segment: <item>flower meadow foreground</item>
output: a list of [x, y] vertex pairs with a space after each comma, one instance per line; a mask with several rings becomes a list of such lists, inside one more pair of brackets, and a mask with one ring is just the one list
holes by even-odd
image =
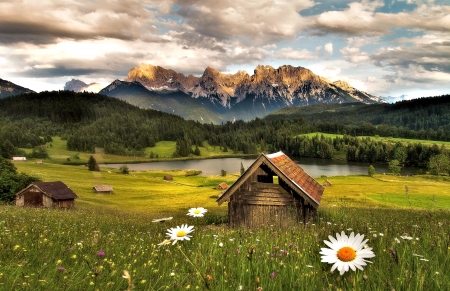
[[36, 209], [0, 206], [0, 290], [122, 290], [265, 290], [281, 291], [292, 290], [406, 290], [450, 290], [450, 243], [449, 239], [450, 218], [449, 211], [421, 211], [382, 209], [361, 209], [341, 207], [322, 208], [316, 217], [304, 223], [299, 223], [287, 229], [271, 226], [249, 229], [233, 229], [223, 224], [214, 224], [211, 219], [213, 215], [209, 210], [201, 217], [188, 217], [185, 212], [173, 213], [173, 219], [165, 219], [152, 223], [153, 216], [111, 213], [102, 211]]

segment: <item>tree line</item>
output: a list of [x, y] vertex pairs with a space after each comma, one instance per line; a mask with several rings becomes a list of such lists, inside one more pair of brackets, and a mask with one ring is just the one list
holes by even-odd
[[[393, 105], [381, 104], [356, 106], [359, 112], [369, 115], [368, 108], [375, 112], [388, 111], [385, 119], [378, 117], [381, 123], [393, 118], [392, 112], [402, 112], [402, 120], [409, 120], [411, 115], [432, 116], [440, 120], [428, 128], [412, 129], [412, 120], [405, 128], [385, 123], [375, 124], [365, 121], [355, 121], [348, 123], [333, 121], [339, 112], [325, 115], [319, 110], [310, 117], [302, 116], [283, 118], [256, 119], [246, 122], [240, 120], [233, 122], [229, 121], [222, 124], [204, 124], [194, 121], [185, 120], [180, 117], [150, 109], [141, 109], [118, 99], [92, 93], [74, 93], [67, 90], [27, 94], [0, 99], [0, 151], [5, 158], [22, 153], [18, 148], [33, 148], [38, 155], [42, 145], [48, 143], [52, 136], [58, 135], [65, 139], [69, 150], [93, 153], [96, 148], [103, 148], [105, 153], [134, 156], [143, 156], [145, 148], [154, 146], [158, 141], [169, 140], [176, 141], [175, 157], [201, 154], [198, 149], [206, 140], [211, 146], [219, 147], [225, 152], [253, 154], [263, 151], [271, 152], [281, 150], [292, 156], [331, 158], [336, 151], [345, 151], [347, 160], [374, 163], [385, 163], [401, 154], [400, 162], [405, 165], [424, 167], [431, 156], [444, 152], [439, 146], [429, 147], [418, 144], [390, 144], [357, 137], [362, 135], [371, 136], [376, 135], [383, 136], [440, 140], [450, 140], [448, 125], [441, 125], [441, 121], [450, 116], [446, 109], [450, 104], [445, 97], [429, 98], [425, 100], [414, 100]], [[309, 137], [299, 135], [318, 131], [344, 135], [333, 139], [321, 136]], [[351, 117], [346, 108], [345, 115], [344, 121]], [[362, 115], [354, 113], [357, 118]]]

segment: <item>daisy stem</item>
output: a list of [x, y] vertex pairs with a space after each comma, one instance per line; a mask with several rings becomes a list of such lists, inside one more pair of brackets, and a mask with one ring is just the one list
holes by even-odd
[[192, 261], [183, 251], [181, 248], [181, 246], [178, 246], [177, 248], [182, 254], [186, 259], [194, 268], [197, 272], [204, 282], [207, 289], [210, 290], [208, 281], [206, 279], [201, 273], [199, 269]]

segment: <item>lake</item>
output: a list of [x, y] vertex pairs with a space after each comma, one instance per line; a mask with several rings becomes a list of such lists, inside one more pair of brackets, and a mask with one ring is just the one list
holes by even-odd
[[[185, 170], [192, 169], [202, 171], [202, 176], [220, 175], [223, 169], [229, 174], [240, 172], [241, 162], [246, 170], [256, 159], [256, 157], [251, 159], [241, 158], [231, 158], [209, 159], [197, 160], [175, 161], [167, 161], [144, 163], [140, 163], [126, 164], [130, 170], [138, 171], [153, 170], [172, 170], [176, 169]], [[299, 158], [294, 160], [297, 164], [307, 172], [311, 176], [315, 178], [322, 176], [320, 175], [333, 176], [360, 175], [368, 175], [369, 164], [350, 162], [339, 160], [334, 160], [311, 158]], [[373, 164], [377, 173], [388, 173], [388, 165], [377, 164]], [[401, 172], [402, 175], [413, 175], [419, 168], [404, 167]], [[101, 167], [120, 168], [123, 164], [102, 164]]]

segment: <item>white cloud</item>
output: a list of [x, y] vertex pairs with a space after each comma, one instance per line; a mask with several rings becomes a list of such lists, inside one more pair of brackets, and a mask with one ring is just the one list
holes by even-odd
[[290, 47], [286, 48], [283, 48], [276, 52], [275, 55], [276, 57], [284, 59], [299, 60], [305, 60], [316, 59], [317, 57], [315, 54], [305, 49], [300, 50], [296, 50]]
[[352, 63], [361, 63], [366, 62], [370, 60], [370, 57], [368, 53], [364, 52], [360, 52], [359, 48], [355, 47], [345, 47], [340, 50], [340, 52], [345, 60]]
[[372, 83], [376, 83], [377, 82], [377, 78], [373, 76], [368, 76], [366, 80], [366, 82]]
[[329, 54], [332, 55], [333, 53], [333, 44], [331, 43], [327, 43], [324, 47], [325, 51]]

